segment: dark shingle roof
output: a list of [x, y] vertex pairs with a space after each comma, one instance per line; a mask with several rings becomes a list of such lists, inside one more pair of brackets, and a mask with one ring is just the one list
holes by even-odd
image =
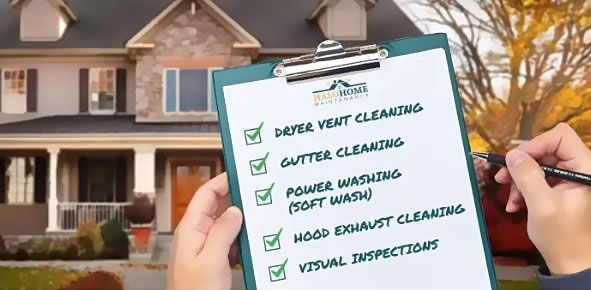
[[[128, 40], [138, 32], [170, 4], [172, 0], [69, 0], [68, 4], [79, 20], [67, 29], [61, 40], [54, 42], [21, 42], [19, 36], [19, 18], [8, 2], [0, 0], [0, 49], [15, 48], [123, 48]], [[316, 22], [306, 20], [314, 9], [319, 0], [213, 0], [217, 5], [259, 40], [265, 48], [312, 48], [325, 39]], [[390, 39], [421, 35], [420, 31], [392, 0], [380, 0], [368, 14], [368, 41], [357, 41], [343, 42], [347, 46], [365, 43], [378, 43]]]
[[79, 20], [68, 28], [60, 40], [53, 42], [20, 42], [20, 22], [18, 13], [14, 10], [6, 0], [0, 0], [0, 49], [15, 48], [124, 48], [127, 41], [159, 14], [170, 4], [171, 0], [69, 0], [67, 3]]
[[29, 120], [4, 124], [0, 124], [0, 136], [3, 134], [117, 134], [144, 133], [148, 134], [169, 133], [219, 133], [217, 122], [182, 123], [139, 123], [135, 122], [135, 116], [131, 115], [111, 115], [107, 116], [85, 115], [62, 115], [58, 116], [50, 116]]
[[[319, 0], [213, 0], [216, 4], [262, 43], [263, 48], [315, 48], [318, 44], [326, 39], [316, 22], [306, 20], [312, 13]], [[422, 33], [398, 6], [391, 0], [379, 0], [373, 9], [368, 10], [367, 29], [368, 33], [366, 41], [347, 41], [341, 42], [347, 46], [378, 43], [392, 39], [422, 35]]]

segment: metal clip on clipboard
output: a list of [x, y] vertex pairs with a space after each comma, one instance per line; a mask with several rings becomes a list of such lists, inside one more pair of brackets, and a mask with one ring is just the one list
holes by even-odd
[[298, 81], [320, 77], [331, 75], [376, 68], [380, 68], [380, 60], [385, 59], [388, 55], [388, 51], [376, 45], [371, 45], [349, 48], [345, 49], [339, 42], [331, 40], [326, 40], [319, 45], [315, 53], [294, 58], [286, 59], [275, 67], [274, 72], [275, 76], [280, 77], [286, 77], [288, 83]]

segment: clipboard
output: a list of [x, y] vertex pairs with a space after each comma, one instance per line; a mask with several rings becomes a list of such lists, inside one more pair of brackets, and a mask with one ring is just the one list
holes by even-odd
[[[469, 178], [469, 185], [473, 204], [469, 205], [474, 208], [477, 221], [477, 230], [480, 238], [478, 246], [482, 249], [484, 273], [488, 279], [484, 289], [498, 289], [496, 278], [480, 197], [478, 185], [472, 161], [465, 123], [447, 38], [445, 34], [441, 33], [391, 41], [376, 45], [349, 48], [345, 48], [338, 42], [329, 40], [320, 44], [315, 53], [281, 61], [264, 63], [213, 72], [214, 93], [218, 110], [219, 123], [230, 189], [232, 203], [243, 210], [245, 205], [237, 168], [235, 146], [236, 142], [244, 142], [244, 136], [233, 135], [230, 126], [231, 119], [226, 103], [225, 88], [237, 85], [257, 82], [274, 79], [284, 79], [287, 86], [295, 85], [312, 80], [338, 78], [344, 75], [369, 71], [379, 71], [384, 60], [440, 49], [444, 51], [455, 109], [455, 117], [461, 132], [461, 142], [465, 164]], [[251, 250], [259, 245], [252, 245], [253, 237], [249, 237], [249, 213], [245, 212], [245, 221], [239, 237], [242, 267], [247, 289], [256, 289], [262, 285], [257, 285]], [[285, 289], [279, 284], [268, 284], [274, 289]], [[395, 282], [380, 287], [397, 287]], [[457, 272], [457, 277], [463, 277], [465, 273]], [[458, 266], [450, 263], [450, 267]]]

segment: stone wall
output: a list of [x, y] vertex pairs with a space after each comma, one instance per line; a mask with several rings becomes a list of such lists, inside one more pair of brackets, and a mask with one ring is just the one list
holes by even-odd
[[192, 59], [197, 60], [202, 63], [206, 63], [209, 58], [219, 60], [223, 58], [228, 66], [250, 64], [250, 57], [232, 54], [232, 44], [237, 41], [234, 36], [201, 8], [193, 16], [187, 9], [178, 14], [175, 19], [155, 33], [153, 37], [154, 48], [146, 50], [137, 56], [136, 77], [136, 118], [138, 122], [216, 121], [216, 114], [181, 115], [164, 114], [162, 95], [162, 74], [167, 60]]

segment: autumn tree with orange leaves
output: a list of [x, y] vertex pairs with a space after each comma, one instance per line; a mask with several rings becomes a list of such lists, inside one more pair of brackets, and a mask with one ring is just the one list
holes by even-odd
[[[587, 144], [591, 144], [591, 0], [466, 0], [423, 0], [419, 5], [432, 11], [434, 16], [424, 20], [445, 26], [453, 32], [450, 39], [456, 65], [456, 73], [467, 123], [471, 131], [470, 138], [474, 149], [504, 152], [510, 148], [512, 140], [527, 140], [563, 121], [571, 124]], [[482, 51], [483, 40], [499, 44], [494, 50]]]

